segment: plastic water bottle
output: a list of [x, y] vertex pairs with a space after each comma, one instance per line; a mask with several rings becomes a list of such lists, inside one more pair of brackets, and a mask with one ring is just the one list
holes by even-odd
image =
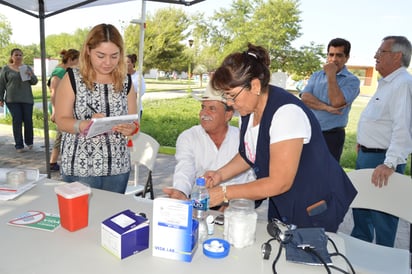
[[205, 180], [202, 176], [196, 179], [196, 183], [192, 190], [191, 197], [193, 208], [193, 218], [199, 222], [198, 235], [199, 242], [203, 242], [207, 237], [208, 233], [207, 229], [206, 218], [208, 214], [209, 204], [209, 194], [205, 184]]

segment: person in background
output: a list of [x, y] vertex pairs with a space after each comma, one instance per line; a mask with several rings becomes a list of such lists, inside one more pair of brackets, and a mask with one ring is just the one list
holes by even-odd
[[[208, 171], [204, 174], [210, 195], [210, 206], [216, 206], [224, 201], [241, 198], [257, 200], [269, 198], [268, 209], [268, 220], [271, 221], [275, 218], [287, 224], [293, 224], [299, 227], [322, 227], [327, 231], [336, 232], [357, 192], [345, 172], [330, 153], [323, 137], [319, 123], [313, 113], [297, 97], [278, 87], [269, 85], [271, 73], [269, 69], [270, 61], [268, 51], [262, 47], [249, 44], [247, 51], [234, 53], [227, 56], [212, 78], [212, 87], [226, 98], [226, 104], [238, 111], [241, 116], [241, 126], [239, 151], [229, 163], [215, 171]], [[252, 167], [258, 179], [247, 183], [221, 187], [220, 183], [245, 171]]]
[[[33, 127], [33, 117], [32, 119], [34, 102], [32, 90], [32, 85], [36, 85], [38, 81], [37, 77], [29, 66], [23, 65], [23, 52], [18, 47], [11, 50], [9, 65], [4, 66], [0, 73], [0, 106], [4, 106], [4, 102], [11, 113], [12, 119], [13, 134], [14, 138], [16, 151], [20, 153], [24, 151], [24, 143], [30, 151], [33, 147], [34, 136]], [[24, 138], [22, 128], [24, 123]]]
[[[389, 176], [395, 172], [404, 173], [408, 156], [412, 151], [412, 77], [407, 71], [411, 58], [411, 42], [404, 36], [387, 36], [383, 40], [374, 57], [376, 61], [375, 69], [379, 72], [382, 77], [379, 81], [376, 91], [361, 114], [358, 124], [357, 133], [357, 150], [356, 169], [371, 168], [375, 169], [372, 175], [371, 182], [364, 182], [375, 184], [378, 188], [387, 185]], [[376, 244], [393, 247], [398, 224], [398, 218], [389, 214], [365, 209], [353, 209], [354, 225], [351, 235], [357, 238], [370, 242], [375, 239]], [[396, 197], [387, 197], [391, 198], [396, 199]]]
[[345, 127], [347, 126], [349, 113], [352, 103], [360, 93], [360, 79], [348, 71], [345, 65], [349, 59], [351, 46], [350, 42], [341, 38], [335, 38], [330, 41], [327, 47], [327, 61], [322, 70], [315, 72], [310, 78], [307, 84], [300, 94], [300, 96], [305, 105], [311, 109], [319, 121], [323, 135], [330, 151], [336, 160], [339, 162], [342, 155], [345, 138]]
[[[221, 167], [231, 160], [236, 153], [239, 145], [239, 128], [229, 125], [234, 113], [233, 108], [226, 105], [222, 96], [212, 94], [212, 88], [209, 84], [200, 99], [201, 107], [199, 114], [200, 125], [194, 126], [182, 132], [178, 137], [176, 144], [176, 152], [175, 157], [177, 161], [173, 177], [173, 188], [165, 188], [162, 190], [172, 198], [181, 199], [189, 199], [196, 178], [202, 176], [206, 170], [215, 169]], [[239, 183], [249, 182], [252, 171], [250, 170], [222, 183], [222, 185], [227, 185]]]
[[[54, 115], [55, 117], [55, 96], [57, 87], [66, 72], [66, 69], [70, 67], [75, 67], [78, 65], [79, 57], [80, 52], [75, 49], [71, 49], [67, 50], [63, 50], [59, 53], [63, 61], [58, 65], [54, 69], [51, 74], [48, 84], [50, 91], [51, 107], [52, 105], [51, 121], [55, 122]], [[50, 171], [59, 171], [60, 167], [57, 162], [60, 153], [61, 137], [61, 133], [57, 128], [57, 133], [51, 154], [50, 159]]]
[[131, 75], [131, 76], [135, 91], [139, 94], [138, 99], [139, 103], [138, 106], [138, 110], [140, 110], [139, 117], [141, 121], [141, 119], [143, 110], [142, 99], [142, 98], [145, 93], [146, 87], [143, 75], [138, 70], [137, 72], [135, 68], [136, 66], [137, 58], [136, 54], [128, 54], [127, 57], [127, 73]]
[[62, 132], [61, 161], [61, 172], [63, 181], [68, 182], [78, 181], [90, 185], [91, 187], [120, 193], [124, 193], [127, 186], [131, 167], [129, 150], [127, 146], [127, 137], [137, 133], [139, 129], [139, 122], [115, 125], [112, 131], [88, 138], [85, 135], [90, 124], [92, 118], [110, 117], [137, 113], [136, 96], [131, 80], [126, 71], [126, 61], [122, 36], [114, 26], [109, 24], [99, 24], [91, 29], [80, 52], [79, 63], [79, 68], [69, 68], [57, 88], [55, 103], [55, 118], [57, 126]]

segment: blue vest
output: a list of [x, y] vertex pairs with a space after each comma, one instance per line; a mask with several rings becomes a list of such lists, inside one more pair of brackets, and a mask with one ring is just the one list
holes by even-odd
[[[269, 151], [270, 143], [269, 131], [274, 113], [282, 106], [286, 104], [294, 104], [303, 109], [309, 119], [311, 127], [311, 139], [308, 144], [304, 144], [299, 165], [293, 184], [287, 192], [269, 198], [268, 219], [276, 218], [288, 224], [294, 224], [300, 227], [323, 227], [327, 231], [336, 232], [357, 192], [344, 171], [330, 153], [323, 136], [318, 121], [311, 111], [297, 98], [279, 87], [269, 86], [268, 100], [261, 119], [257, 143], [255, 163], [250, 162], [247, 158], [245, 152], [244, 138], [250, 116], [242, 116], [241, 139], [239, 147], [239, 153], [254, 170], [258, 179], [269, 176], [269, 165], [270, 155]], [[309, 216], [306, 208], [322, 200], [326, 201], [327, 210], [315, 216]]]

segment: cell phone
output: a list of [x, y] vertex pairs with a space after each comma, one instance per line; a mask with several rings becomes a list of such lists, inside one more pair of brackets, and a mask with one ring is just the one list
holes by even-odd
[[224, 225], [224, 216], [225, 215], [221, 214], [219, 215], [214, 219], [214, 223], [218, 225]]

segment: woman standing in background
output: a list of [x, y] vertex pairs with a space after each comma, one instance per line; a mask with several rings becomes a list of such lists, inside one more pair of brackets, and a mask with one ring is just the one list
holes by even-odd
[[[32, 69], [30, 67], [23, 64], [23, 52], [17, 48], [11, 50], [9, 64], [3, 67], [0, 74], [0, 106], [6, 105], [10, 112], [12, 117], [12, 125], [16, 151], [20, 153], [24, 151], [24, 143], [31, 150], [33, 147], [33, 122], [32, 118], [34, 102], [32, 90], [31, 86], [37, 84], [38, 80]], [[23, 123], [24, 125], [24, 139], [23, 136]]]
[[[55, 96], [57, 87], [66, 72], [67, 68], [71, 67], [75, 67], [78, 65], [79, 57], [80, 52], [75, 49], [71, 49], [67, 50], [63, 50], [59, 53], [62, 59], [62, 63], [55, 67], [51, 74], [51, 76], [49, 80], [48, 85], [50, 89], [50, 97], [52, 109], [51, 117], [51, 121], [55, 123]], [[57, 162], [60, 153], [61, 137], [61, 133], [57, 128], [57, 133], [51, 154], [50, 161], [50, 171], [59, 171], [60, 168]]]

